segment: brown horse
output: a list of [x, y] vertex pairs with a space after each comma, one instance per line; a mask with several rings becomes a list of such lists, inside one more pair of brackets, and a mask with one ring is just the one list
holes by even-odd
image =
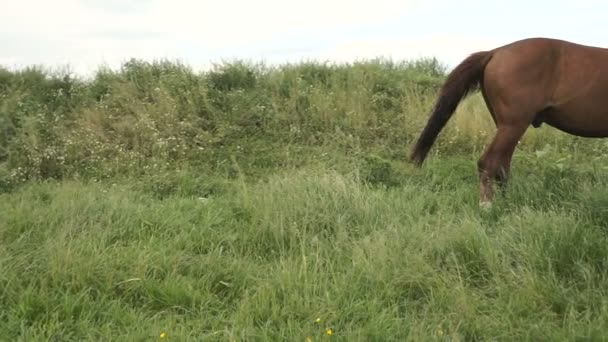
[[497, 128], [494, 138], [486, 148], [478, 163], [480, 182], [480, 206], [489, 207], [494, 197], [492, 186], [493, 179], [504, 189], [508, 178], [512, 156], [520, 139], [530, 125], [538, 128], [543, 122], [569, 134], [585, 137], [608, 137], [608, 49], [582, 45], [561, 40], [544, 38], [532, 38], [514, 42], [492, 50], [473, 53], [456, 67], [448, 76], [440, 91], [439, 96], [429, 120], [414, 147], [411, 160], [417, 167], [421, 166], [436, 138], [455, 110], [461, 100], [476, 88], [480, 88], [485, 102]]

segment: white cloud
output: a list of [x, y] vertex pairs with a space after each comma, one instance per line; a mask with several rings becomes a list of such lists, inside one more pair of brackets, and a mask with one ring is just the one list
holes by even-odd
[[440, 56], [442, 62], [447, 63], [453, 66], [475, 51], [492, 49], [509, 42], [498, 39], [491, 39], [473, 36], [455, 35], [445, 35], [421, 35], [415, 39], [380, 39], [354, 40], [347, 42], [327, 51], [323, 55], [324, 59], [336, 61], [350, 62], [360, 59], [368, 59], [378, 57], [385, 57], [397, 60], [402, 59], [414, 59], [424, 57]]
[[222, 47], [228, 44], [258, 42], [267, 41], [290, 32], [299, 31], [311, 34], [322, 33], [329, 30], [339, 30], [349, 26], [382, 21], [405, 14], [421, 1], [403, 0], [377, 0], [373, 1], [347, 0], [312, 0], [306, 1], [272, 0], [246, 1], [241, 0], [203, 1], [178, 0], [160, 2], [150, 14], [151, 22], [168, 24], [166, 29], [188, 38], [208, 44], [214, 47]]
[[[425, 0], [297, 0], [201, 0], [132, 0], [128, 1], [110, 0], [57, 0], [53, 1], [21, 0], [11, 2], [0, 14], [0, 36], [6, 49], [0, 49], [0, 63], [21, 66], [33, 64], [58, 65], [70, 65], [77, 73], [86, 73], [103, 64], [115, 67], [129, 58], [155, 59], [160, 58], [179, 59], [195, 67], [205, 66], [221, 57], [259, 58], [267, 50], [297, 51], [286, 55], [291, 59], [301, 57], [340, 60], [375, 57], [382, 55], [397, 58], [408, 58], [428, 55], [461, 57], [471, 51], [493, 43], [464, 37], [444, 36], [425, 37], [420, 35], [414, 40], [363, 39], [349, 36], [349, 30], [364, 25], [372, 26], [408, 16], [424, 4], [429, 5]], [[315, 44], [329, 35], [341, 36], [333, 41], [337, 46], [326, 51], [324, 47]]]
[[0, 57], [0, 65], [3, 65], [12, 66], [17, 64], [17, 60], [13, 57]]
[[[44, 1], [23, 0], [11, 2], [0, 15], [0, 36], [4, 45], [11, 48], [0, 50], [0, 58], [17, 62], [18, 67], [32, 64], [57, 65], [72, 65], [77, 72], [85, 72], [104, 62], [112, 63], [131, 57], [152, 57], [154, 43], [150, 40], [141, 39], [131, 44], [121, 36], [128, 37], [129, 32], [146, 32], [137, 27], [137, 22], [132, 20], [134, 14], [106, 11], [87, 6], [82, 1], [70, 0]], [[117, 37], [112, 37], [107, 35], [112, 30], [123, 32]]]

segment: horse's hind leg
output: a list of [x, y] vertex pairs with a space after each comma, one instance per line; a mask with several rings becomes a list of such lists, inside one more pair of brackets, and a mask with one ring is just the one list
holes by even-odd
[[478, 168], [480, 180], [480, 206], [485, 207], [489, 207], [494, 197], [494, 192], [492, 188], [492, 181], [495, 180], [504, 188], [508, 179], [511, 161], [515, 148], [526, 129], [528, 125], [517, 124], [501, 125], [499, 123], [495, 136], [484, 152], [478, 163]]

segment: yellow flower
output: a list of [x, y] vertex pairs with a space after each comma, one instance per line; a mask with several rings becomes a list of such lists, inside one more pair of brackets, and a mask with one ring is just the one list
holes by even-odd
[[321, 322], [321, 318], [317, 318], [315, 321], [315, 323], [320, 323]]
[[161, 332], [160, 337], [162, 339], [166, 338], [167, 336], [166, 332], [162, 331], [164, 332]]
[[333, 334], [333, 329], [329, 328], [331, 329], [327, 329], [327, 335], [332, 336]]

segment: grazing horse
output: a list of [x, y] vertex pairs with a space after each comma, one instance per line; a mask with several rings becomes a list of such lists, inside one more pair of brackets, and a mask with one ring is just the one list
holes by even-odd
[[608, 137], [608, 49], [578, 44], [562, 40], [545, 38], [531, 38], [521, 40], [487, 51], [473, 53], [451, 71], [441, 89], [436, 103], [427, 124], [416, 142], [410, 159], [417, 167], [421, 166], [436, 138], [450, 118], [461, 100], [479, 87], [496, 127], [496, 134], [477, 162], [480, 182], [480, 207], [490, 207], [494, 196], [491, 182], [495, 181], [504, 189], [509, 175], [511, 160], [516, 146], [529, 126], [539, 127], [543, 122], [569, 134], [584, 137]]

